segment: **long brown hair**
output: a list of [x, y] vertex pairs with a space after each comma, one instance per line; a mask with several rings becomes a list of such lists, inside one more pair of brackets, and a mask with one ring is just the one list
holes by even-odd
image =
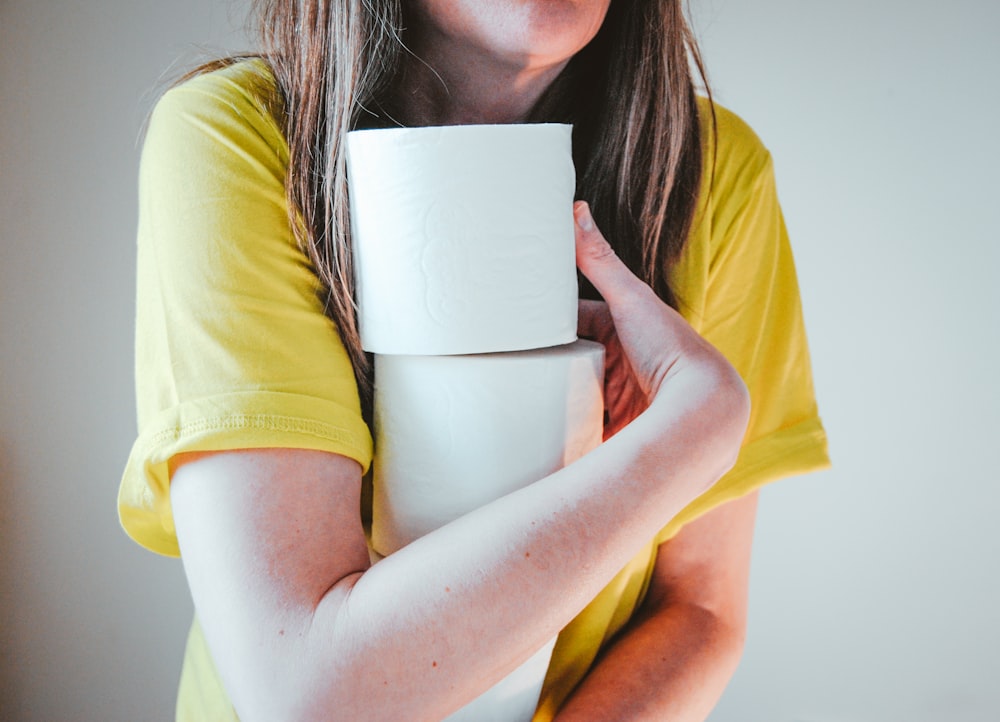
[[[679, 0], [614, 0], [598, 36], [574, 58], [536, 106], [528, 120], [573, 122], [578, 197], [588, 200], [598, 224], [628, 266], [672, 306], [678, 304], [667, 280], [668, 269], [681, 253], [696, 213], [702, 170], [702, 148], [693, 67], [706, 87], [704, 66]], [[371, 394], [369, 361], [361, 347], [355, 308], [344, 137], [353, 128], [391, 125], [388, 94], [401, 69], [405, 12], [402, 0], [255, 0], [255, 9], [264, 45], [264, 56], [272, 68], [284, 106], [283, 125], [290, 151], [287, 186], [290, 217], [299, 241], [309, 255], [327, 291], [326, 311], [335, 323], [352, 362], [364, 400]]]

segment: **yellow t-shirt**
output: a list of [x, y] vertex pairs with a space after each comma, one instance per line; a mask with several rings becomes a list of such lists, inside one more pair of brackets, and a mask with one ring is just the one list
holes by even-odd
[[[323, 313], [320, 284], [308, 259], [296, 245], [288, 221], [284, 184], [289, 151], [274, 114], [278, 103], [273, 81], [262, 61], [247, 61], [196, 78], [164, 94], [151, 117], [140, 169], [136, 366], [139, 433], [127, 463], [119, 493], [119, 514], [125, 530], [138, 543], [161, 554], [179, 555], [171, 514], [167, 463], [172, 456], [188, 451], [262, 447], [310, 448], [347, 455], [367, 469], [372, 459], [372, 439], [362, 418], [353, 373], [334, 326]], [[669, 524], [559, 636], [535, 721], [547, 721], [590, 666], [601, 646], [625, 625], [647, 587], [657, 546], [694, 517], [779, 477], [826, 466], [826, 438], [817, 415], [794, 268], [776, 196], [769, 155], [751, 130], [732, 114], [718, 107], [718, 147], [706, 141], [708, 167], [715, 163], [714, 185], [704, 200], [685, 254], [671, 274], [687, 320], [732, 361], [750, 388], [753, 409], [744, 447], [734, 469]], [[236, 720], [197, 622], [188, 638], [176, 717], [186, 722]]]
[[777, 197], [771, 156], [753, 131], [736, 115], [716, 104], [717, 145], [713, 143], [707, 100], [701, 106], [706, 170], [698, 213], [682, 257], [670, 271], [670, 283], [678, 298], [681, 314], [732, 363], [746, 383], [751, 397], [751, 416], [736, 465], [708, 491], [683, 509], [560, 634], [533, 722], [547, 722], [586, 673], [602, 646], [623, 628], [642, 599], [650, 580], [658, 545], [672, 538], [685, 524], [716, 507], [780, 478], [826, 468], [829, 464], [826, 436], [818, 415], [796, 275], [787, 233]]

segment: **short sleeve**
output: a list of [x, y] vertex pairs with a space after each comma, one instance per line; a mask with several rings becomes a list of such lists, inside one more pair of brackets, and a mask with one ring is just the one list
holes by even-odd
[[730, 360], [745, 382], [751, 397], [751, 414], [747, 432], [736, 465], [706, 493], [687, 506], [657, 537], [662, 542], [673, 536], [683, 525], [711, 509], [780, 478], [822, 469], [829, 465], [826, 436], [818, 412], [797, 279], [790, 243], [778, 200], [771, 156], [753, 133], [739, 118], [720, 108], [716, 172], [700, 224], [701, 247], [682, 260], [683, 273], [699, 281], [682, 286], [679, 296], [693, 303], [684, 311], [697, 330]]
[[325, 316], [317, 274], [294, 239], [289, 222], [284, 187], [288, 149], [267, 102], [276, 95], [265, 65], [248, 61], [195, 78], [165, 94], [152, 114], [140, 164], [137, 256], [136, 373], [138, 433], [121, 482], [118, 501], [120, 519], [127, 533], [140, 544], [161, 554], [178, 555], [169, 497], [168, 460], [180, 452], [287, 446], [328, 451], [355, 459], [365, 471], [371, 462], [372, 440], [362, 415], [352, 366], [333, 323]]

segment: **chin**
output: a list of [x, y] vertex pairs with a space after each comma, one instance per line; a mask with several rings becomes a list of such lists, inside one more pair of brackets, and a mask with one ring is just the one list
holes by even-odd
[[564, 62], [585, 46], [598, 32], [606, 14], [610, 0], [412, 0], [410, 6], [418, 23], [427, 23], [428, 28], [454, 41], [513, 64], [545, 66]]

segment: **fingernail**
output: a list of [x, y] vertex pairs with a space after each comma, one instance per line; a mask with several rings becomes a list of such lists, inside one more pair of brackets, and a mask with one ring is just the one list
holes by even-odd
[[590, 212], [589, 205], [585, 202], [582, 201], [577, 203], [574, 209], [574, 214], [576, 222], [583, 231], [588, 232], [593, 230], [594, 226], [593, 220]]

